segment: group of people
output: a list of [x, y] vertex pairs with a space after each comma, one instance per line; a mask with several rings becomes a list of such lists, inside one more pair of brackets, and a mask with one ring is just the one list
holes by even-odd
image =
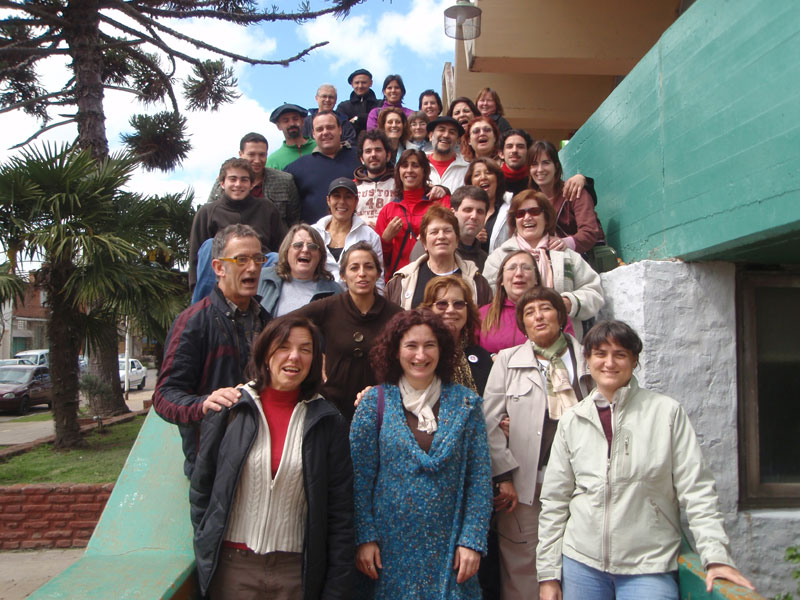
[[[170, 329], [153, 401], [158, 414], [179, 426], [183, 440], [200, 588], [212, 598], [547, 598], [677, 598], [676, 561], [681, 538], [679, 502], [685, 502], [689, 524], [708, 573], [708, 587], [719, 576], [752, 587], [733, 565], [711, 476], [685, 412], [675, 400], [638, 387], [633, 372], [643, 347], [635, 331], [620, 321], [592, 322], [605, 302], [600, 278], [581, 255], [603, 240], [591, 180], [579, 175], [565, 181], [556, 148], [510, 126], [496, 91], [482, 89], [475, 100], [456, 98], [444, 116], [441, 99], [431, 89], [421, 93], [416, 113], [401, 104], [406, 91], [400, 75], [387, 76], [379, 103], [368, 71], [360, 68], [348, 78], [354, 93], [334, 111], [336, 89], [320, 85], [315, 112], [286, 103], [271, 114], [287, 141], [267, 159], [267, 140], [255, 133], [242, 138], [239, 157], [225, 162], [209, 202], [200, 207], [191, 235], [193, 302]], [[352, 128], [357, 150], [342, 141]]]

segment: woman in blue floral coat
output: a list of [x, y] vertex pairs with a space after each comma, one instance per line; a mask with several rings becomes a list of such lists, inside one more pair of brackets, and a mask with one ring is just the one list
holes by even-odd
[[452, 382], [454, 366], [454, 339], [446, 325], [427, 308], [398, 313], [386, 326], [370, 355], [378, 380], [388, 382], [371, 390], [357, 408], [350, 432], [351, 452], [353, 458], [357, 554], [356, 567], [373, 582], [368, 596], [377, 599], [481, 599], [477, 573], [481, 555], [485, 554], [492, 499], [489, 456], [481, 398], [468, 389]]

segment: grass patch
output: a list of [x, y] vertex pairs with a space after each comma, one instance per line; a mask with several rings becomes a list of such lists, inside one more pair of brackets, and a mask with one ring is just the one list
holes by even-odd
[[35, 449], [10, 459], [0, 465], [0, 485], [20, 483], [108, 483], [116, 480], [144, 421], [143, 414], [130, 421], [105, 427], [106, 433], [101, 434], [94, 430], [84, 436], [88, 447], [68, 451], [55, 451], [51, 444], [45, 444]]
[[52, 413], [49, 410], [44, 412], [33, 414], [31, 414], [13, 419], [9, 422], [15, 423], [32, 422], [38, 422], [49, 421], [53, 419]]

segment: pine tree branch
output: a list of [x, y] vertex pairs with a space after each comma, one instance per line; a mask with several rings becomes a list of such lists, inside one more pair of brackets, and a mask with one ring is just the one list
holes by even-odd
[[183, 34], [175, 30], [165, 26], [150, 18], [145, 16], [120, 0], [111, 0], [112, 4], [120, 10], [143, 25], [148, 24], [171, 36], [191, 44], [198, 48], [202, 48], [223, 56], [252, 65], [277, 65], [286, 66], [290, 63], [299, 60], [317, 48], [325, 45], [329, 42], [321, 42], [307, 48], [291, 58], [280, 60], [266, 60], [254, 59], [250, 57], [233, 53]]
[[134, 48], [128, 48], [127, 53], [135, 60], [137, 60], [143, 63], [152, 70], [163, 83], [172, 104], [174, 112], [180, 112], [177, 101], [170, 78], [160, 67], [157, 63], [144, 53]]
[[173, 55], [193, 65], [200, 65], [200, 60], [173, 49], [160, 39], [156, 39], [140, 31], [125, 25], [103, 14], [99, 15], [100, 20], [106, 23], [157, 47], [169, 55]]
[[22, 101], [16, 103], [2, 108], [0, 108], [0, 114], [2, 114], [32, 104], [39, 103], [51, 98], [67, 95], [74, 93], [74, 89], [65, 89], [67, 90], [62, 90]]
[[0, 47], [0, 56], [7, 54], [19, 54], [23, 53], [27, 55], [40, 56], [67, 55], [71, 53], [68, 48], [55, 48], [51, 46], [50, 48], [27, 48], [23, 46], [15, 48]]
[[24, 141], [9, 148], [9, 150], [13, 150], [21, 147], [27, 144], [35, 139], [40, 135], [47, 131], [63, 125], [71, 123], [76, 121], [75, 117], [49, 125], [45, 126], [40, 129], [34, 134], [30, 137]]
[[29, 45], [36, 47], [43, 43], [55, 41], [60, 41], [61, 36], [57, 34], [46, 34], [48, 35], [43, 35], [37, 38], [27, 38], [15, 41], [2, 46], [2, 49], [20, 48], [24, 48]]
[[[0, 8], [4, 8], [21, 11], [35, 16], [50, 25], [61, 26], [69, 25], [67, 21], [47, 10], [38, 7], [28, 2], [21, 4], [5, 0], [0, 0]], [[39, 22], [37, 25], [41, 27], [43, 23]]]
[[265, 22], [286, 21], [300, 22], [317, 18], [329, 14], [334, 14], [338, 15], [347, 14], [351, 8], [364, 0], [342, 0], [339, 5], [324, 9], [313, 11], [294, 13], [265, 12], [259, 13], [234, 13], [216, 10], [172, 10], [146, 6], [141, 6], [137, 8], [140, 12], [156, 16], [180, 19], [193, 18], [209, 18], [242, 24], [252, 24]]

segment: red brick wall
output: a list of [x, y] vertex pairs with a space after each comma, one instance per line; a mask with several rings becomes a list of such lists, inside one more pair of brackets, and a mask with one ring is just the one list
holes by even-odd
[[98, 521], [113, 487], [113, 483], [103, 484], [53, 484], [0, 486], [0, 550], [24, 549], [85, 547]]

